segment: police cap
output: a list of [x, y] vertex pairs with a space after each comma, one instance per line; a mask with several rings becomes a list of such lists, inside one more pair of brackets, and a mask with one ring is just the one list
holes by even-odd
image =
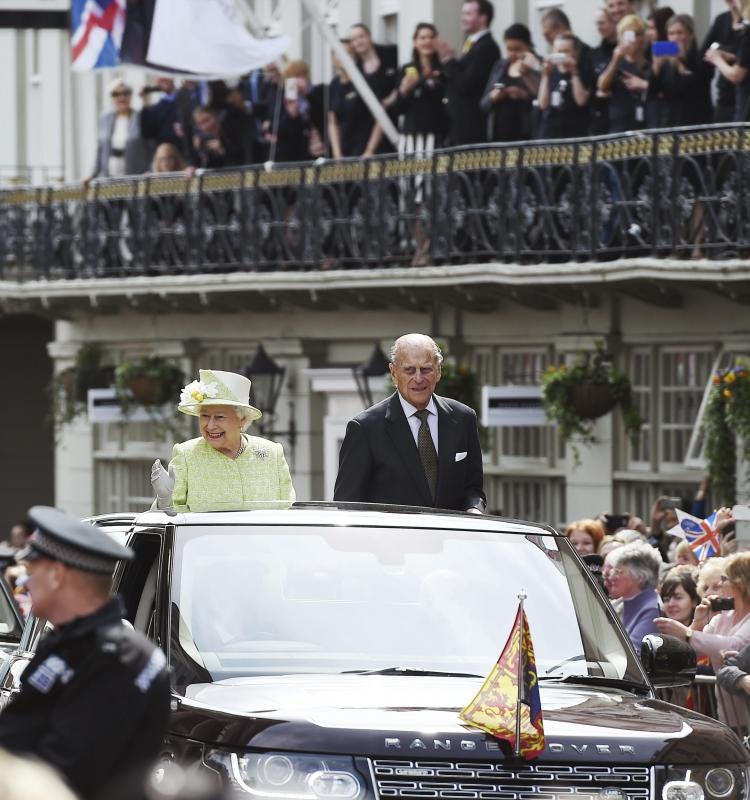
[[28, 516], [36, 527], [28, 541], [28, 545], [16, 555], [16, 559], [29, 561], [39, 558], [45, 558], [58, 561], [80, 570], [104, 574], [111, 574], [119, 560], [131, 560], [134, 556], [133, 551], [123, 546], [94, 525], [82, 522], [76, 518], [58, 509], [46, 506], [34, 506], [28, 511]]

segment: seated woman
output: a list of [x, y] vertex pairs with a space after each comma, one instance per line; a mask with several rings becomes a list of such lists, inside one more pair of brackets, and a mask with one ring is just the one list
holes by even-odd
[[295, 493], [281, 444], [243, 433], [251, 422], [260, 418], [261, 412], [249, 403], [250, 381], [242, 375], [215, 370], [199, 370], [199, 379], [182, 389], [178, 411], [198, 417], [201, 436], [175, 445], [167, 474], [158, 459], [152, 467], [151, 481], [157, 493], [156, 508], [178, 512], [253, 509], [261, 501], [276, 501], [295, 502]]

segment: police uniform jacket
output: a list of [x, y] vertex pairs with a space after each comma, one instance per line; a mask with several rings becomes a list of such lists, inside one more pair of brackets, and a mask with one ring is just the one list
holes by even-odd
[[94, 797], [120, 777], [131, 776], [148, 767], [158, 756], [169, 713], [170, 689], [165, 655], [144, 637], [123, 624], [121, 602], [115, 598], [94, 614], [78, 618], [45, 636], [22, 676], [20, 690], [0, 716], [0, 746], [17, 754], [37, 756], [61, 772], [72, 788], [83, 798]]

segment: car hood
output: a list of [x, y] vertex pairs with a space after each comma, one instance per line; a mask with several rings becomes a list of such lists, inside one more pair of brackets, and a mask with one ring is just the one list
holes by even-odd
[[[302, 675], [241, 678], [188, 686], [172, 719], [171, 734], [223, 746], [396, 757], [486, 759], [489, 753], [508, 752], [505, 744], [461, 723], [456, 713], [474, 697], [482, 683], [481, 679], [448, 677], [352, 675]], [[737, 738], [726, 727], [710, 719], [649, 698], [617, 690], [545, 683], [541, 688], [546, 747], [541, 760], [572, 762], [665, 763], [677, 764], [746, 762], [746, 755]]]

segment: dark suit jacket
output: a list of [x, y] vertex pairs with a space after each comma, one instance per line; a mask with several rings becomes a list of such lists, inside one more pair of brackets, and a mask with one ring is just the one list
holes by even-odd
[[480, 104], [492, 67], [501, 57], [500, 47], [489, 32], [478, 40], [467, 53], [458, 59], [451, 59], [442, 66], [448, 80], [447, 85], [448, 111], [451, 121], [450, 144], [455, 145], [478, 143], [486, 141], [485, 118], [480, 108]]
[[[436, 498], [432, 499], [413, 435], [397, 393], [364, 411], [349, 422], [340, 453], [340, 463], [334, 493], [334, 500], [434, 507], [461, 511], [474, 507], [484, 510], [486, 502], [483, 487], [483, 473], [476, 415], [471, 408], [454, 400], [433, 395], [438, 413], [438, 480]], [[467, 453], [463, 459], [455, 461], [458, 453]]]

